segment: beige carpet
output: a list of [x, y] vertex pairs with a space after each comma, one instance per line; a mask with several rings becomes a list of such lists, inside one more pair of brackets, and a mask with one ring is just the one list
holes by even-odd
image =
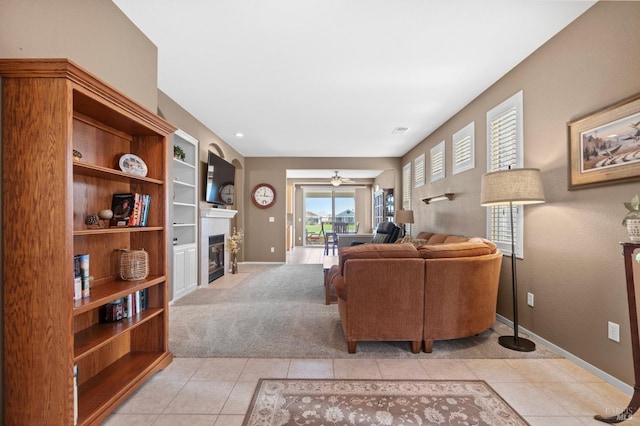
[[323, 273], [321, 265], [285, 264], [281, 265], [240, 265], [240, 273], [224, 284], [200, 288], [175, 302], [170, 308], [169, 348], [178, 357], [243, 357], [266, 358], [428, 358], [489, 359], [512, 358], [555, 358], [556, 354], [542, 347], [533, 352], [526, 353], [509, 350], [499, 345], [497, 341], [500, 334], [512, 334], [512, 329], [497, 321], [492, 329], [473, 337], [435, 342], [432, 353], [411, 354], [409, 342], [358, 342], [356, 354], [348, 354], [336, 304], [324, 305]]
[[318, 425], [338, 424], [343, 425], [463, 425], [516, 426], [529, 424], [512, 408], [484, 381], [429, 381], [339, 380], [260, 379], [243, 426]]

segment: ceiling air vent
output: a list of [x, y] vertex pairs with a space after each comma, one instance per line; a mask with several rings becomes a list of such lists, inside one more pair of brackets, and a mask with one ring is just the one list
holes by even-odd
[[408, 127], [396, 127], [392, 132], [392, 134], [399, 135], [401, 135], [406, 134], [409, 129]]

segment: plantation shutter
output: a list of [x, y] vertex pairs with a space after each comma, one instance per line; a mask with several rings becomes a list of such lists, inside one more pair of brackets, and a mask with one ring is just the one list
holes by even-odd
[[403, 166], [402, 175], [402, 206], [403, 210], [411, 210], [411, 162]]
[[[403, 166], [402, 173], [402, 210], [411, 210], [411, 182], [412, 184], [411, 175], [411, 162]], [[407, 233], [411, 234], [411, 224], [405, 224]]]
[[463, 164], [468, 162], [471, 157], [471, 135], [468, 134], [459, 140], [455, 141], [454, 148], [454, 167], [457, 169]]
[[[487, 114], [488, 151], [488, 172], [503, 170], [511, 168], [522, 167], [522, 91], [504, 102]], [[503, 252], [511, 254], [511, 222], [509, 206], [488, 206], [487, 231], [488, 238], [495, 242]], [[516, 249], [516, 255], [522, 257], [522, 231], [523, 227], [522, 206], [513, 206], [514, 238]]]
[[454, 134], [452, 139], [453, 145], [453, 175], [473, 168], [475, 159], [474, 146], [474, 139], [475, 125], [473, 121], [464, 128]]
[[424, 185], [425, 181], [425, 154], [422, 154], [414, 160], [414, 187], [418, 187]]
[[431, 182], [434, 182], [445, 177], [445, 145], [444, 141], [442, 141], [432, 148], [430, 154], [431, 178]]

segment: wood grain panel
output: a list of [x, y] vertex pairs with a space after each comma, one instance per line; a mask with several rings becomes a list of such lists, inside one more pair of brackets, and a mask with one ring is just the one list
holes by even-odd
[[[72, 283], [71, 240], [72, 232], [71, 209], [71, 177], [69, 165], [70, 123], [71, 108], [68, 83], [64, 81], [51, 82], [40, 79], [16, 80], [7, 79], [3, 83], [3, 171], [4, 309], [5, 318], [21, 319], [20, 323], [5, 322], [5, 396], [5, 415], [11, 425], [17, 419], [24, 424], [46, 424], [49, 418], [72, 419], [72, 406], [69, 402], [73, 387], [72, 360], [67, 356], [73, 340], [71, 324]], [[31, 406], [25, 413], [25, 405]]]

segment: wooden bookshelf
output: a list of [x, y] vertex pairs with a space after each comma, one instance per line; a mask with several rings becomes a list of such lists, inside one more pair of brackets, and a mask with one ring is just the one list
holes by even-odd
[[[168, 138], [176, 129], [158, 116], [69, 61], [62, 59], [0, 59], [2, 127], [4, 331], [4, 424], [74, 424], [74, 364], [78, 369], [78, 425], [100, 424], [120, 404], [157, 371], [166, 367], [173, 360], [168, 348], [168, 181]], [[112, 194], [125, 192], [150, 194], [152, 198], [147, 227], [90, 229], [83, 223], [86, 216], [111, 207]], [[113, 323], [100, 323], [99, 311], [105, 304], [144, 288], [148, 291], [148, 308], [132, 317]], [[124, 248], [145, 249], [149, 255], [149, 277], [138, 281], [124, 281], [119, 278], [119, 250]], [[91, 295], [87, 298], [73, 301], [73, 256], [82, 253], [90, 255]], [[148, 169], [147, 176], [136, 176], [118, 169], [118, 159], [129, 152], [143, 159]], [[78, 162], [73, 157], [73, 149], [83, 154]]]

